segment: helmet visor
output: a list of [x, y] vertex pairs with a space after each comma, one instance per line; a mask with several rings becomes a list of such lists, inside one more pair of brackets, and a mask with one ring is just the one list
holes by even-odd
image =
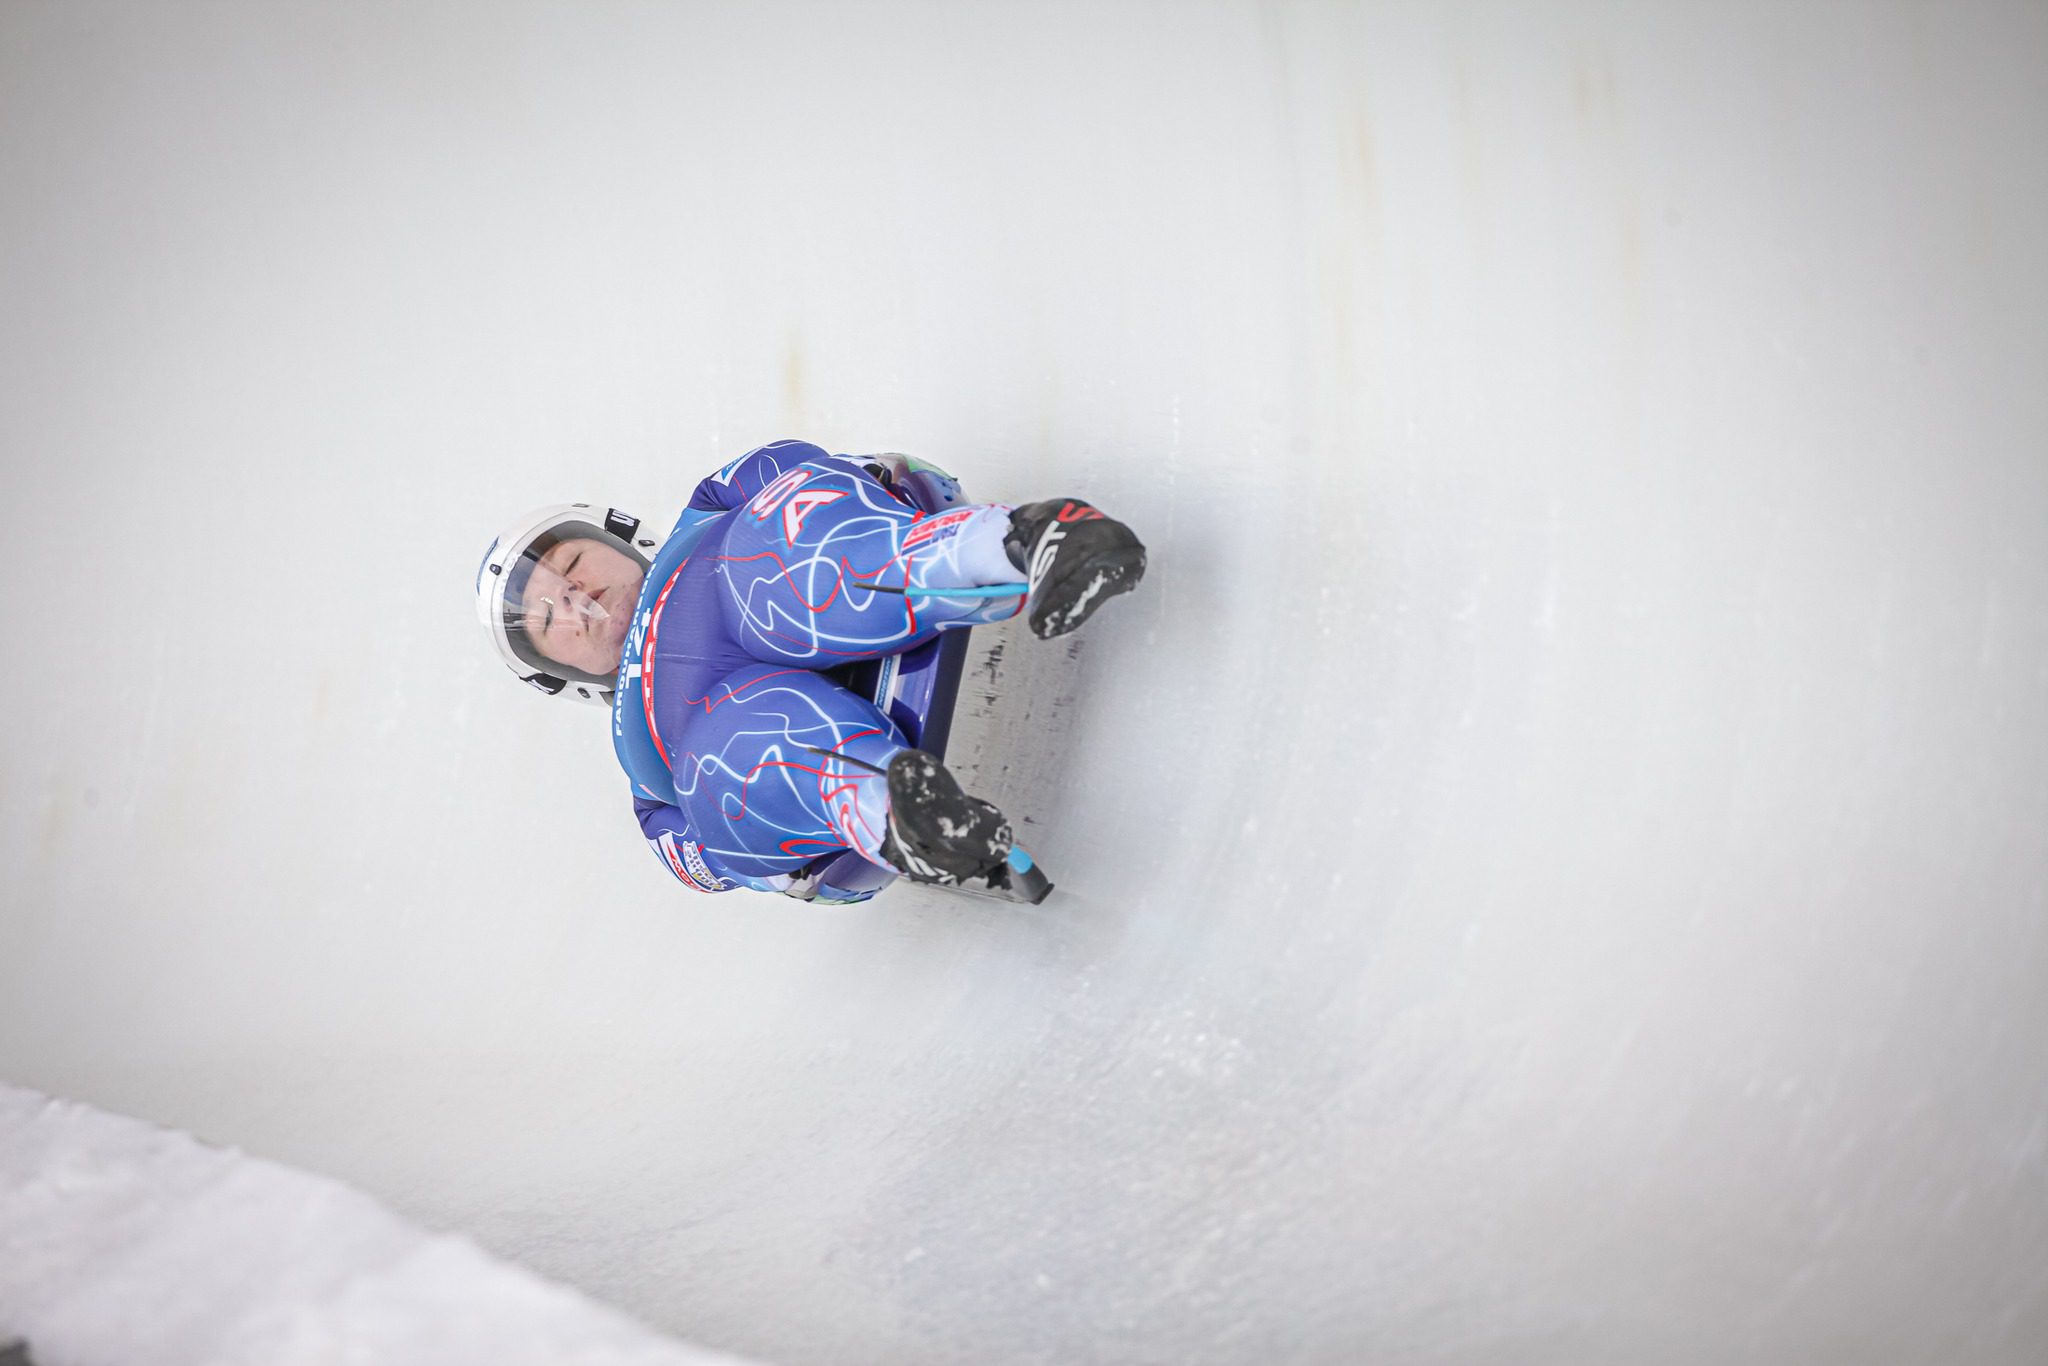
[[613, 684], [647, 567], [647, 560], [631, 545], [591, 523], [567, 520], [538, 535], [505, 566], [500, 620], [506, 640], [519, 657], [540, 672], [609, 688]]

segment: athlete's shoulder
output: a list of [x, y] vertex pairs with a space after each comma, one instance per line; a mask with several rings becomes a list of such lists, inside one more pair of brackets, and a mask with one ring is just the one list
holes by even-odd
[[730, 510], [736, 508], [793, 470], [808, 464], [856, 463], [849, 457], [834, 455], [814, 443], [793, 439], [783, 439], [757, 447], [734, 459], [701, 481], [690, 501], [690, 508], [704, 510]]
[[786, 438], [761, 445], [734, 459], [709, 478], [713, 482], [730, 484], [756, 473], [772, 470], [778, 473], [811, 461], [844, 462], [851, 458], [835, 455], [817, 444], [793, 438]]

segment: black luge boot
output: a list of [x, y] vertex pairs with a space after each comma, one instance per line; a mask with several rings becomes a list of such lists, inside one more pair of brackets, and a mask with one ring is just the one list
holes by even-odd
[[1015, 566], [1029, 576], [1029, 626], [1039, 638], [1051, 638], [1075, 630], [1107, 600], [1134, 588], [1145, 572], [1145, 549], [1129, 528], [1080, 499], [1053, 499], [1014, 508], [1004, 546]]
[[992, 804], [964, 793], [951, 773], [931, 754], [915, 749], [900, 752], [891, 759], [887, 769], [890, 804], [888, 830], [881, 848], [883, 857], [914, 881], [953, 886], [987, 877], [1005, 863], [1013, 843], [1009, 823]]

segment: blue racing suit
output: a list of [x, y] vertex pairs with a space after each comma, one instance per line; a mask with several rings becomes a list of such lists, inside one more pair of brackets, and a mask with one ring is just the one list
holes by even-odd
[[[1000, 504], [965, 505], [937, 514], [922, 512], [877, 476], [882, 467], [801, 442], [783, 440], [752, 451], [700, 483], [644, 582], [624, 652], [614, 702], [614, 730], [644, 835], [678, 880], [701, 891], [791, 890], [796, 873], [825, 856], [851, 849], [882, 869], [887, 810], [886, 766], [906, 738], [876, 706], [818, 671], [913, 649], [943, 630], [1007, 618], [1023, 608], [1022, 595], [975, 599], [919, 596], [915, 590], [1002, 585], [1020, 577], [1002, 547], [1010, 509]], [[820, 900], [857, 900], [873, 894], [823, 887]]]

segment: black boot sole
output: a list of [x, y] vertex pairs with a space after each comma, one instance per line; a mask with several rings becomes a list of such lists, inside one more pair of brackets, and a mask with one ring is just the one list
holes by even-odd
[[1051, 576], [1039, 588], [1029, 614], [1029, 625], [1036, 636], [1049, 639], [1071, 632], [1086, 622], [1103, 603], [1135, 588], [1146, 570], [1146, 556], [1143, 546], [1134, 544], [1105, 548], [1074, 561], [1057, 562]]
[[917, 749], [898, 753], [887, 766], [890, 801], [889, 835], [882, 852], [887, 859], [914, 880], [948, 886], [986, 877], [1006, 861], [1013, 844], [1009, 823], [993, 805], [965, 793], [951, 773], [933, 756]]

